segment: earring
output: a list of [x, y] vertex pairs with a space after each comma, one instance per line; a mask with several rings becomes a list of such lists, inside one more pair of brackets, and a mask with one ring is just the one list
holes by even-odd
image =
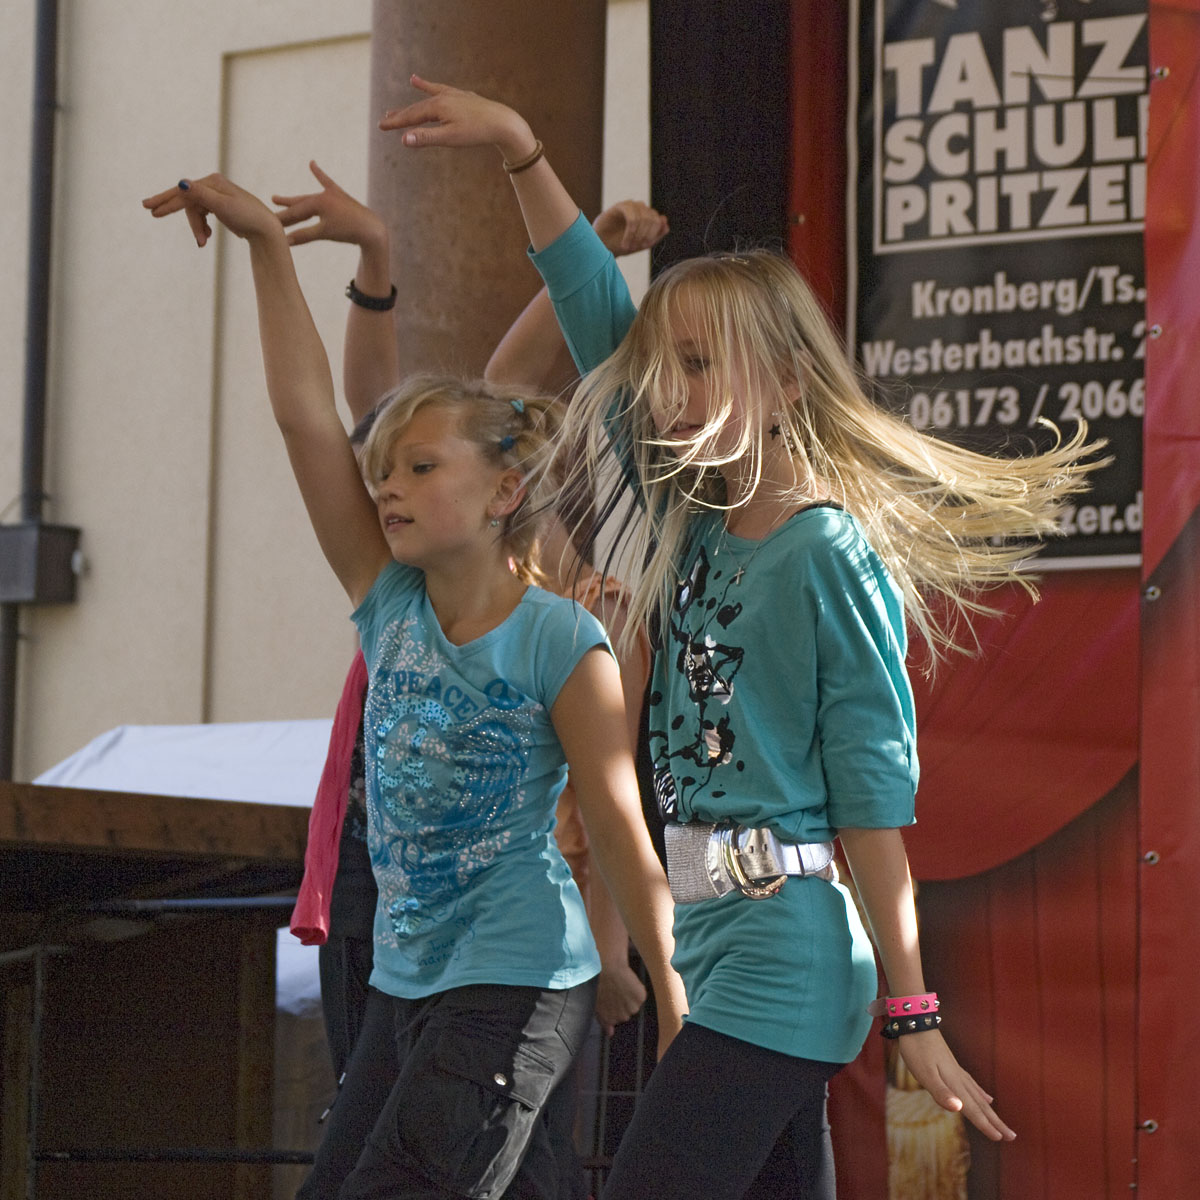
[[490, 526], [494, 528], [498, 527], [501, 524], [498, 518], [493, 517], [490, 521]]

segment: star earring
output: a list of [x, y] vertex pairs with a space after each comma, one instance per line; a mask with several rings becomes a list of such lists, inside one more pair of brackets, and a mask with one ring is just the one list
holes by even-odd
[[772, 441], [782, 438], [785, 449], [790, 453], [795, 453], [792, 437], [787, 426], [786, 413], [782, 410], [774, 410], [769, 413], [772, 422], [768, 428], [768, 432]]

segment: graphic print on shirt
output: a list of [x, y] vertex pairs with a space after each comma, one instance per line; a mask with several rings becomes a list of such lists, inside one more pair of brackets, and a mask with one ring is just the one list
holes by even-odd
[[[694, 727], [688, 727], [690, 718], [677, 713], [669, 730], [660, 727], [666, 717], [663, 694], [652, 693], [650, 742], [655, 768], [655, 794], [664, 820], [677, 820], [679, 797], [707, 787], [719, 767], [729, 764], [742, 768], [733, 758], [736, 735], [726, 708], [734, 692], [734, 680], [743, 663], [744, 647], [722, 640], [742, 610], [742, 604], [730, 598], [741, 579], [740, 571], [728, 576], [711, 565], [705, 547], [701, 547], [687, 576], [676, 587], [668, 623], [669, 643], [662, 652], [674, 653], [673, 670], [687, 680], [689, 698], [695, 706]], [[712, 791], [714, 798], [725, 792]]]
[[371, 795], [371, 856], [387, 921], [384, 938], [421, 968], [452, 962], [474, 936], [469, 919], [459, 912], [461, 898], [478, 873], [490, 865], [513, 838], [506, 818], [521, 805], [535, 703], [498, 678], [473, 696], [456, 684], [444, 686], [437, 670], [445, 663], [418, 637], [412, 636], [412, 620], [388, 628], [380, 639], [378, 661], [388, 665], [375, 674], [367, 701], [374, 785]]

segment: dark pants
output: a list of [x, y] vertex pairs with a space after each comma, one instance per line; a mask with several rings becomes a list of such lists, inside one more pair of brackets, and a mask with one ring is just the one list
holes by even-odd
[[[312, 1174], [297, 1196], [306, 1200], [339, 1196], [344, 1200], [443, 1200], [454, 1197], [554, 1200], [558, 1193], [559, 1168], [542, 1113], [584, 1041], [593, 1011], [595, 984], [591, 981], [574, 989], [556, 990], [488, 985], [459, 988], [418, 1000], [406, 1000], [371, 991], [362, 1030]], [[348, 1155], [358, 1150], [355, 1166], [338, 1191]]]
[[330, 1110], [312, 1170], [297, 1194], [295, 1200], [336, 1200], [342, 1184], [351, 1172], [391, 1092], [399, 1073], [393, 1029], [392, 998], [374, 989], [368, 989], [350, 1055], [345, 1064], [345, 1076]]
[[327, 941], [319, 947], [318, 960], [322, 1008], [328, 1045], [336, 1080], [340, 1080], [347, 1069], [350, 1056], [363, 1025], [368, 993], [368, 984], [373, 964], [373, 943], [371, 936], [355, 937], [331, 932]]
[[816, 1062], [767, 1050], [694, 1024], [686, 1024], [652, 1074], [619, 1148], [603, 1194], [603, 1200], [744, 1200], [835, 1200], [832, 1147], [826, 1115], [827, 1084], [840, 1065]]

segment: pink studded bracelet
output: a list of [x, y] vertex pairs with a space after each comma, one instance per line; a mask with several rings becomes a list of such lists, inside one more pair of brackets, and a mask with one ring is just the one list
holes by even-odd
[[868, 1009], [873, 1015], [893, 1018], [937, 1012], [940, 1006], [936, 992], [925, 994], [883, 998], [874, 1002]]

